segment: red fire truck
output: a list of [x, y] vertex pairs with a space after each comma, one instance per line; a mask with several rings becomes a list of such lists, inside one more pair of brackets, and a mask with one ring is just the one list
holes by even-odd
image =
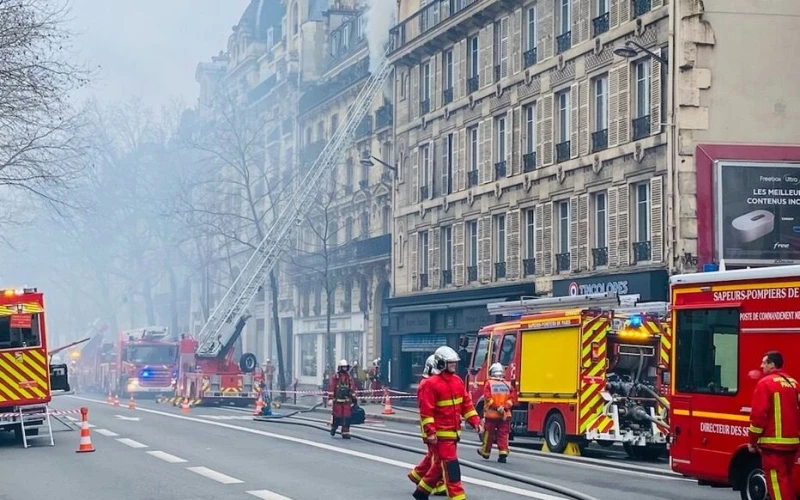
[[[770, 350], [780, 350], [787, 361], [786, 369], [794, 377], [800, 379], [800, 340], [795, 336], [800, 330], [800, 265], [679, 275], [671, 277], [672, 311], [672, 330], [675, 336], [672, 370], [670, 465], [674, 471], [697, 480], [701, 484], [733, 487], [746, 500], [767, 499], [765, 479], [758, 456], [747, 451], [749, 415], [753, 390], [760, 375], [759, 368], [763, 355]], [[795, 488], [800, 492], [800, 469], [795, 465]]]
[[52, 391], [69, 390], [67, 364], [50, 364], [47, 333], [45, 323], [43, 294], [34, 288], [0, 290], [0, 431], [14, 431], [15, 437], [27, 446], [27, 437], [38, 435], [43, 425], [48, 430], [51, 444], [53, 443], [47, 406], [52, 397]]
[[579, 454], [582, 447], [590, 441], [605, 446], [620, 443], [631, 457], [644, 458], [666, 453], [667, 426], [665, 422], [668, 366], [670, 344], [668, 334], [661, 322], [668, 308], [665, 302], [622, 307], [614, 292], [581, 296], [522, 300], [488, 305], [490, 315], [511, 317], [516, 319], [483, 327], [474, 348], [467, 384], [477, 407], [481, 410], [487, 366], [500, 361], [506, 368], [508, 377], [519, 390], [519, 401], [512, 411], [512, 428], [515, 436], [543, 436], [547, 450], [558, 453]]

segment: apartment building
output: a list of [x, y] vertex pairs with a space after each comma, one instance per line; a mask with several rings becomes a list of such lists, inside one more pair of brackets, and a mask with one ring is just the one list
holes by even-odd
[[[394, 238], [393, 298], [389, 302], [394, 386], [410, 385], [425, 358], [438, 344], [451, 344], [490, 321], [485, 303], [533, 295], [563, 295], [607, 291], [653, 300], [666, 300], [665, 212], [666, 134], [668, 63], [668, 6], [661, 0], [556, 0], [520, 1], [436, 0], [422, 5], [416, 0], [406, 0], [399, 3], [399, 23], [391, 30], [391, 59], [395, 68], [395, 154], [399, 169]], [[614, 54], [628, 42], [636, 43], [627, 55]]]
[[[358, 126], [354, 143], [334, 172], [318, 190], [318, 198], [298, 236], [298, 251], [293, 261], [293, 283], [296, 295], [296, 306], [294, 350], [298, 381], [302, 384], [320, 385], [330, 360], [345, 359], [364, 367], [380, 356], [381, 311], [384, 298], [388, 297], [391, 268], [392, 190], [394, 176], [391, 170], [372, 160], [361, 161], [372, 156], [390, 166], [392, 162], [392, 122], [391, 87], [387, 85], [387, 91], [376, 99], [370, 112]], [[320, 77], [314, 85], [306, 89], [299, 100], [298, 126], [301, 140], [298, 168], [302, 172], [311, 167], [336, 130], [348, 117], [349, 108], [369, 75], [369, 60], [364, 9], [358, 7], [335, 5], [324, 13], [324, 52], [319, 62]]]

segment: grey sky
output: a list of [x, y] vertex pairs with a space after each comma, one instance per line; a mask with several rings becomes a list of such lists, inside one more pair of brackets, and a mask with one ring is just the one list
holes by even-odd
[[208, 59], [226, 47], [231, 28], [239, 19], [250, 0], [71, 0], [71, 29], [76, 32], [74, 47], [81, 60], [93, 66], [101, 65], [97, 79], [76, 97], [84, 98], [94, 94], [103, 104], [139, 95], [148, 105], [158, 106], [178, 96], [185, 104], [193, 104], [197, 94], [194, 74], [197, 63]]

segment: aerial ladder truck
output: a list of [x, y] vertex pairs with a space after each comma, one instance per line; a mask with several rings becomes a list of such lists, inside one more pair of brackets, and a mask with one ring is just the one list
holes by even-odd
[[347, 115], [313, 165], [297, 183], [292, 194], [241, 271], [207, 320], [197, 338], [182, 337], [176, 390], [177, 400], [187, 399], [197, 405], [231, 402], [250, 404], [258, 397], [258, 380], [252, 374], [259, 366], [253, 354], [245, 354], [237, 365], [233, 359], [233, 346], [240, 336], [250, 315], [247, 309], [277, 263], [283, 250], [301, 224], [313, 202], [325, 175], [331, 172], [353, 142], [356, 130], [369, 111], [374, 98], [381, 94], [392, 68], [385, 56], [363, 85]]

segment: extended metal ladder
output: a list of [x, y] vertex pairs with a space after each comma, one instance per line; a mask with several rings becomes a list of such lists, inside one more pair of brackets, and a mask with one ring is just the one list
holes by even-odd
[[40, 438], [45, 437], [40, 434], [39, 430], [44, 427], [47, 429], [47, 435], [50, 441], [50, 446], [54, 446], [54, 441], [50, 416], [47, 404], [37, 404], [33, 405], [22, 406], [18, 408], [18, 416], [20, 424], [20, 431], [24, 448], [29, 448], [28, 442], [29, 438], [28, 433], [30, 430], [37, 429], [37, 434], [30, 436]]
[[654, 302], [638, 303], [634, 305], [621, 305], [619, 297], [615, 292], [606, 292], [604, 293], [548, 298], [523, 298], [513, 301], [488, 303], [487, 308], [490, 315], [495, 316], [519, 316], [532, 313], [565, 309], [592, 308], [612, 310], [618, 315], [645, 314], [653, 315], [664, 318], [669, 310], [669, 302]]
[[382, 88], [393, 69], [384, 54], [383, 59], [364, 84], [351, 107], [347, 117], [338, 128], [313, 165], [303, 177], [260, 243], [235, 280], [207, 320], [199, 335], [199, 343], [196, 356], [202, 358], [216, 358], [225, 354], [229, 345], [241, 332], [247, 319], [245, 311], [277, 262], [287, 242], [301, 223], [306, 212], [312, 204], [325, 174], [336, 164], [353, 142], [355, 132], [369, 111], [374, 98], [382, 92]]

